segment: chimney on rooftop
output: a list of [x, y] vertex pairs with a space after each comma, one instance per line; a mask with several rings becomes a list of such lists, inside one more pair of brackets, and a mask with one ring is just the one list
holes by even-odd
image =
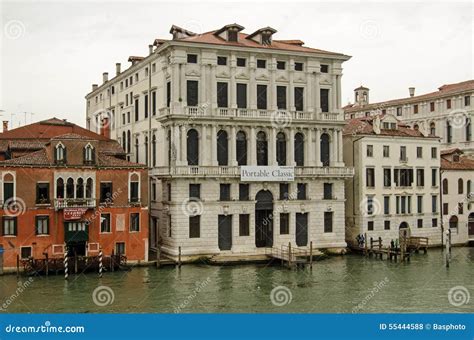
[[3, 132], [7, 132], [8, 130], [8, 123], [10, 122], [6, 121], [3, 121]]
[[409, 87], [409, 91], [410, 97], [414, 97], [415, 93], [415, 87]]
[[119, 75], [121, 72], [121, 63], [116, 63], [116, 75]]
[[103, 83], [106, 83], [108, 80], [108, 72], [104, 72], [103, 75]]
[[96, 84], [92, 84], [92, 91], [95, 91], [98, 87], [98, 85]]
[[153, 45], [149, 45], [148, 48], [149, 46], [149, 55], [153, 54]]

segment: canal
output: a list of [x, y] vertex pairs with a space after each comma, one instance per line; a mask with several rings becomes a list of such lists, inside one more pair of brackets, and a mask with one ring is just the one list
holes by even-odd
[[428, 254], [415, 254], [410, 263], [396, 263], [354, 255], [328, 258], [314, 263], [312, 270], [306, 269], [290, 270], [278, 266], [256, 265], [223, 266], [199, 265], [186, 265], [180, 268], [166, 267], [159, 269], [152, 267], [135, 268], [129, 272], [106, 273], [101, 280], [95, 274], [71, 275], [68, 282], [60, 276], [38, 277], [30, 279], [22, 277], [19, 283], [13, 274], [0, 277], [0, 302], [1, 312], [50, 313], [70, 312], [75, 313], [117, 312], [188, 313], [228, 313], [235, 312], [262, 313], [266, 312], [291, 313], [373, 313], [377, 312], [403, 313], [408, 312], [449, 313], [474, 312], [474, 298], [468, 299], [474, 292], [474, 248], [453, 248], [451, 267], [445, 268], [443, 253], [440, 249], [429, 250]]

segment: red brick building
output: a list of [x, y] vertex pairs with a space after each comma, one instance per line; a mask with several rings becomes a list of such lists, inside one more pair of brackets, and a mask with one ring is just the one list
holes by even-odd
[[65, 245], [69, 251], [81, 255], [96, 255], [101, 247], [105, 255], [122, 253], [130, 261], [146, 261], [148, 257], [148, 209], [147, 170], [145, 166], [127, 161], [125, 152], [117, 142], [106, 137], [106, 131], [100, 135], [63, 120], [54, 118], [7, 131], [0, 134], [0, 199], [4, 207], [0, 212], [0, 247], [4, 248], [4, 268], [15, 267], [17, 254], [23, 259], [30, 257], [44, 258], [46, 252], [50, 258], [64, 256]]

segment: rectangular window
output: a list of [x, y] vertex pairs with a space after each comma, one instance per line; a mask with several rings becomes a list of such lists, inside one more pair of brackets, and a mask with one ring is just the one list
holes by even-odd
[[373, 157], [373, 145], [367, 145], [366, 148], [366, 153], [367, 157]]
[[138, 202], [140, 201], [139, 192], [139, 182], [137, 181], [131, 181], [130, 184], [130, 196], [129, 198], [130, 202]]
[[374, 213], [374, 201], [372, 196], [368, 196], [367, 199], [367, 214], [369, 215], [373, 215]]
[[329, 66], [325, 64], [321, 64], [320, 66], [321, 70], [321, 73], [328, 73], [329, 69]]
[[430, 102], [430, 110], [431, 112], [435, 111], [435, 103], [434, 102]]
[[135, 103], [134, 107], [135, 113], [135, 121], [138, 121], [139, 119], [139, 100], [140, 99], [136, 98], [134, 103]]
[[302, 87], [295, 87], [294, 90], [294, 97], [295, 107], [296, 111], [303, 111], [304, 109], [304, 88]]
[[171, 82], [167, 82], [166, 89], [166, 105], [169, 109], [170, 106], [171, 100]]
[[437, 169], [432, 169], [432, 185], [433, 187], [437, 186]]
[[243, 183], [239, 184], [239, 200], [242, 201], [248, 201], [249, 199], [249, 184], [241, 184]]
[[411, 187], [413, 183], [413, 169], [408, 169], [405, 168], [401, 169], [394, 169], [394, 180], [397, 187]]
[[396, 115], [398, 116], [402, 116], [402, 107], [397, 107], [396, 110]]
[[217, 103], [218, 107], [223, 108], [227, 108], [228, 106], [228, 83], [222, 82], [217, 82]]
[[329, 112], [329, 89], [320, 89], [320, 99], [321, 111], [324, 112]]
[[443, 203], [443, 215], [448, 215], [449, 213], [449, 204], [447, 203]]
[[323, 198], [324, 199], [329, 200], [333, 198], [333, 184], [331, 183], [324, 183]]
[[384, 221], [384, 230], [390, 230], [390, 222], [391, 221], [388, 220]]
[[451, 109], [451, 104], [452, 106], [451, 99], [447, 99], [446, 101], [446, 105], [447, 109]]
[[117, 242], [115, 245], [115, 254], [118, 255], [125, 255], [126, 253], [126, 251], [125, 242]]
[[417, 158], [423, 158], [423, 147], [417, 147]]
[[375, 187], [375, 169], [373, 168], [367, 168], [366, 171], [366, 187]]
[[140, 214], [138, 213], [131, 213], [130, 216], [130, 232], [139, 232], [140, 230]]
[[199, 184], [189, 184], [189, 198], [192, 199], [200, 199], [201, 195], [200, 194], [201, 185]]
[[300, 62], [295, 62], [294, 67], [296, 72], [297, 71], [303, 71], [303, 68], [304, 64]]
[[400, 160], [403, 161], [407, 161], [407, 159], [406, 146], [400, 146]]
[[424, 187], [424, 169], [418, 169], [416, 170], [417, 176], [417, 186], [420, 187]]
[[417, 198], [417, 213], [420, 214], [423, 212], [423, 196], [418, 195]]
[[333, 232], [333, 212], [331, 211], [332, 212], [325, 211], [324, 214], [324, 231], [325, 233], [329, 233]]
[[374, 221], [368, 221], [367, 228], [368, 231], [373, 231], [374, 229]]
[[423, 226], [423, 219], [417, 219], [417, 228], [422, 228]]
[[49, 233], [49, 216], [36, 216], [35, 221], [36, 229], [35, 227], [36, 235], [48, 235]]
[[257, 68], [262, 68], [262, 69], [266, 68], [266, 60], [261, 59], [257, 59]]
[[156, 183], [153, 182], [152, 185], [152, 201], [156, 201], [157, 197], [157, 193], [156, 192], [157, 188]]
[[22, 260], [26, 259], [30, 259], [28, 258], [32, 257], [32, 247], [28, 246], [24, 246], [26, 247], [21, 247], [21, 253], [20, 257]]
[[15, 217], [3, 216], [2, 221], [2, 235], [5, 236], [16, 236], [17, 234], [17, 217]]
[[157, 107], [156, 102], [156, 91], [153, 91], [151, 94], [152, 104], [151, 102], [152, 106], [152, 115], [155, 116], [157, 111], [156, 110]]
[[306, 190], [306, 183], [298, 183], [297, 186], [297, 199], [300, 200], [305, 200], [307, 199]]
[[49, 190], [49, 183], [37, 183], [36, 188], [36, 204], [46, 204], [50, 203]]
[[250, 215], [248, 214], [239, 214], [239, 236], [249, 236], [250, 234], [249, 228], [250, 222], [249, 224], [250, 219]]
[[432, 197], [432, 213], [437, 213], [437, 202], [438, 200], [436, 195], [435, 195], [433, 196]]
[[386, 215], [390, 214], [390, 196], [384, 196], [384, 214]]
[[230, 191], [231, 187], [231, 184], [220, 184], [220, 201], [230, 201], [231, 199], [231, 195]]
[[236, 62], [238, 67], [245, 67], [246, 65], [246, 59], [244, 58], [237, 58]]
[[237, 86], [237, 107], [240, 108], [247, 108], [247, 84], [242, 84], [238, 83]]
[[266, 110], [267, 108], [267, 85], [257, 85], [257, 109]]
[[111, 215], [109, 214], [101, 214], [100, 219], [100, 225], [101, 233], [110, 233], [111, 231]]
[[383, 171], [384, 177], [383, 179], [384, 187], [391, 187], [391, 169], [387, 168], [384, 168]]
[[223, 66], [227, 65], [227, 57], [222, 56], [218, 56], [217, 59], [217, 65], [219, 65]]
[[437, 227], [438, 223], [437, 218], [433, 218], [432, 221], [432, 227], [435, 227], [433, 228]]
[[383, 148], [383, 157], [385, 158], [389, 158], [390, 156], [390, 147], [386, 145], [384, 145]]
[[277, 86], [277, 108], [281, 110], [286, 110], [287, 108], [286, 90], [286, 86]]
[[413, 110], [414, 114], [418, 114], [418, 104], [416, 104], [413, 106]]
[[458, 205], [458, 213], [459, 215], [463, 215], [464, 214], [464, 210], [463, 208], [464, 206], [462, 202], [459, 202]]
[[289, 200], [289, 184], [287, 183], [280, 183], [279, 185], [280, 189], [279, 194], [279, 199], [282, 200]]
[[109, 203], [113, 201], [112, 192], [112, 183], [110, 182], [101, 182], [100, 185], [100, 202], [103, 203]]
[[198, 216], [190, 216], [189, 219], [189, 237], [192, 238], [200, 238], [200, 215], [196, 215]]
[[437, 159], [437, 149], [436, 147], [432, 147], [431, 150], [431, 158], [433, 159]]
[[187, 105], [190, 106], [197, 106], [198, 104], [198, 81], [191, 80], [187, 80]]
[[197, 63], [197, 55], [195, 54], [187, 54], [187, 62], [190, 63]]
[[284, 61], [277, 61], [277, 69], [281, 70], [285, 70], [286, 64]]
[[148, 118], [148, 95], [145, 95], [144, 98], [144, 117], [147, 118]]
[[466, 106], [470, 106], [470, 96], [468, 95], [469, 96], [465, 96], [464, 99], [464, 105]]
[[289, 213], [280, 213], [280, 233], [281, 235], [285, 234], [289, 234], [289, 222], [290, 217]]

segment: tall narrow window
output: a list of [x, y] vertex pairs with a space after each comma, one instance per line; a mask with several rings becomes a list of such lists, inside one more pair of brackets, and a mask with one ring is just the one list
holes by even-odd
[[198, 81], [191, 80], [187, 80], [187, 105], [190, 106], [197, 106], [198, 104]]
[[68, 178], [67, 182], [66, 183], [66, 198], [70, 199], [74, 198], [74, 180], [72, 178]]
[[469, 119], [466, 119], [465, 129], [466, 141], [471, 141], [472, 139], [471, 119], [467, 118]]
[[329, 112], [329, 89], [320, 89], [320, 99], [321, 111], [324, 112]]
[[190, 129], [187, 134], [187, 159], [188, 165], [198, 165], [199, 163], [199, 137], [198, 132], [194, 129]]
[[217, 155], [218, 165], [221, 166], [227, 166], [228, 164], [228, 136], [226, 131], [224, 130], [220, 130], [217, 134]]
[[257, 85], [257, 109], [266, 110], [267, 108], [267, 85]]
[[324, 214], [324, 232], [327, 233], [331, 233], [333, 230], [333, 212], [331, 211], [332, 212], [325, 211]]
[[145, 95], [144, 98], [144, 118], [148, 118], [149, 110], [149, 106], [148, 97], [149, 99], [148, 95]]
[[89, 144], [85, 146], [83, 150], [83, 155], [84, 163], [87, 164], [93, 163], [95, 160], [95, 151], [91, 144]]
[[304, 160], [305, 162], [304, 155], [304, 137], [302, 133], [296, 133], [294, 139], [294, 152], [295, 162], [297, 166], [304, 166]]
[[284, 133], [280, 131], [277, 135], [276, 145], [277, 159], [277, 164], [281, 166], [286, 165], [286, 137]]
[[84, 198], [84, 180], [82, 178], [78, 178], [80, 179], [77, 179], [76, 190], [76, 198], [80, 199]]
[[153, 91], [151, 94], [152, 98], [151, 96], [152, 114], [154, 117], [156, 114], [156, 107], [157, 109], [156, 102], [156, 91]]
[[49, 183], [37, 183], [36, 188], [36, 203], [39, 204], [47, 204], [50, 202], [49, 195]]
[[90, 178], [88, 178], [86, 182], [86, 186], [85, 195], [86, 198], [93, 198], [94, 193], [93, 180]]
[[460, 178], [458, 180], [458, 194], [463, 194], [464, 188], [463, 180], [464, 179]]
[[236, 136], [236, 152], [237, 162], [239, 166], [243, 165], [247, 165], [247, 141], [245, 132], [241, 131], [239, 131]]
[[149, 162], [148, 159], [149, 158], [148, 155], [148, 136], [145, 136], [144, 144], [145, 158], [145, 163], [148, 167]]
[[157, 153], [156, 144], [156, 135], [154, 134], [152, 138], [152, 166], [155, 167], [156, 165], [156, 151]]
[[59, 199], [64, 198], [64, 181], [62, 178], [58, 178], [56, 181], [56, 198]]
[[58, 143], [60, 144], [56, 145], [55, 152], [55, 159], [56, 163], [66, 163], [66, 149], [62, 143]]
[[261, 131], [257, 133], [257, 143], [256, 147], [257, 159], [257, 165], [260, 166], [264, 165], [264, 166], [268, 165], [268, 147], [267, 138], [265, 132]]
[[247, 85], [245, 84], [239, 84], [238, 82], [236, 92], [237, 90], [237, 107], [240, 108], [247, 108]]
[[135, 115], [135, 121], [138, 121], [139, 119], [139, 98], [136, 98], [134, 103], [135, 103], [134, 107]]
[[452, 129], [451, 125], [449, 121], [447, 121], [446, 124], [446, 135], [447, 143], [452, 143]]
[[330, 139], [328, 134], [325, 133], [321, 135], [320, 148], [320, 160], [323, 166], [328, 167], [330, 164]]
[[166, 105], [169, 109], [170, 106], [171, 100], [171, 82], [167, 82], [166, 93]]
[[303, 111], [304, 103], [304, 88], [302, 87], [295, 87], [294, 90], [294, 97], [295, 107], [296, 111]]
[[287, 109], [287, 105], [286, 92], [287, 91], [286, 86], [277, 86], [277, 108], [281, 110], [285, 110]]
[[217, 104], [219, 108], [227, 108], [228, 106], [228, 83], [222, 82], [217, 82]]
[[139, 182], [139, 178], [137, 174], [133, 174], [130, 178], [130, 186], [129, 201], [133, 203], [141, 201], [140, 200], [140, 195]]

